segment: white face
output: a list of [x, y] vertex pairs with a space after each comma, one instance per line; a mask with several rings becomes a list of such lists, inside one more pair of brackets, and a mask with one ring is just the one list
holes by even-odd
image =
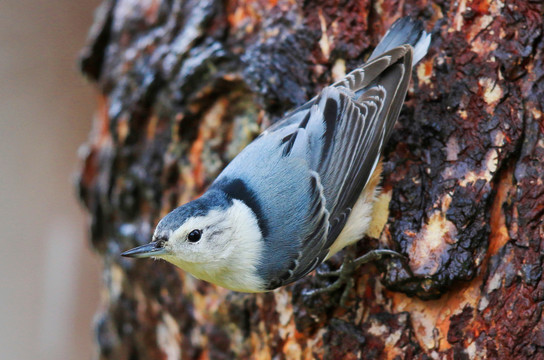
[[[163, 259], [181, 268], [196, 277], [236, 291], [254, 292], [263, 291], [263, 280], [257, 275], [257, 268], [263, 249], [263, 240], [255, 217], [249, 208], [239, 200], [233, 200], [233, 206], [226, 210], [212, 210], [207, 215], [190, 218], [170, 235], [164, 246], [167, 253], [155, 257]], [[196, 241], [195, 233], [189, 235], [195, 231], [200, 231], [200, 238]]]
[[216, 210], [212, 210], [207, 215], [191, 218], [189, 219], [171, 234], [164, 247], [170, 254], [158, 256], [166, 260], [172, 262], [172, 257], [179, 261], [197, 264], [204, 264], [217, 261], [231, 253], [230, 239], [232, 235], [231, 227], [224, 211]]

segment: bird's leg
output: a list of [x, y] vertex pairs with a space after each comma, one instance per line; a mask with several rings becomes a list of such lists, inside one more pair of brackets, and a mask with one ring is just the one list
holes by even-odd
[[331, 293], [338, 290], [344, 286], [340, 301], [340, 305], [343, 306], [347, 299], [350, 291], [354, 285], [353, 273], [362, 265], [369, 262], [381, 259], [384, 256], [392, 256], [405, 258], [402, 254], [388, 249], [378, 249], [370, 251], [357, 259], [353, 259], [351, 254], [347, 254], [340, 268], [334, 271], [325, 272], [319, 271], [316, 273], [319, 278], [326, 278], [337, 277], [335, 281], [324, 287], [305, 291], [303, 295], [306, 296], [313, 296], [324, 293]]
[[389, 256], [396, 257], [405, 258], [405, 256], [395, 251], [387, 249], [376, 249], [370, 251], [358, 258], [353, 261], [356, 270], [360, 266], [366, 263], [374, 261], [379, 260], [383, 257], [388, 255]]

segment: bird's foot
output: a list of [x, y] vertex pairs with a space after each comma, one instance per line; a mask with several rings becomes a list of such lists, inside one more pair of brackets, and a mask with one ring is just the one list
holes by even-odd
[[370, 251], [357, 259], [354, 259], [348, 254], [339, 269], [332, 271], [321, 271], [317, 270], [316, 275], [322, 281], [331, 278], [337, 278], [333, 282], [323, 287], [304, 291], [302, 296], [309, 297], [313, 297], [317, 295], [327, 293], [331, 294], [343, 287], [342, 294], [340, 300], [340, 305], [344, 306], [355, 283], [352, 274], [362, 265], [366, 263], [378, 260], [385, 256], [391, 256], [405, 258], [402, 254], [388, 249], [378, 249]]

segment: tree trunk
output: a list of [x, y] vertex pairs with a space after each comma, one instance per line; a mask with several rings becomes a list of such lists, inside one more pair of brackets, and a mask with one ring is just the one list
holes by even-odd
[[[544, 228], [544, 72], [543, 1], [489, 0], [430, 1], [420, 0], [217, 1], [209, 0], [107, 0], [101, 5], [81, 60], [81, 70], [99, 86], [99, 107], [78, 182], [79, 195], [89, 212], [92, 244], [104, 261], [104, 296], [94, 326], [101, 359], [138, 359], [323, 358], [327, 359], [354, 358], [544, 358], [544, 282], [542, 275]], [[372, 233], [378, 240], [368, 237], [322, 266], [337, 267], [347, 251], [357, 256], [383, 243], [407, 255], [408, 261], [393, 260], [366, 265], [355, 273], [355, 284], [344, 307], [339, 304], [340, 292], [307, 300], [300, 292], [319, 285], [311, 275], [286, 288], [263, 294], [239, 294], [199, 281], [166, 262], [120, 258], [122, 251], [150, 240], [154, 226], [167, 212], [201, 194], [222, 169], [260, 131], [365, 60], [388, 27], [403, 14], [421, 18], [434, 36], [430, 52], [416, 68], [406, 103], [384, 155], [383, 191]]]

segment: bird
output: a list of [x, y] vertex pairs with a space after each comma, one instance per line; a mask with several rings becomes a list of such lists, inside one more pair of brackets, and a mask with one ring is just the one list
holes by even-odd
[[[363, 238], [370, 224], [373, 205], [378, 195], [381, 176], [381, 154], [397, 120], [407, 92], [413, 68], [427, 53], [431, 40], [421, 21], [403, 17], [394, 22], [365, 64], [348, 73], [343, 79], [326, 87], [315, 97], [266, 129], [230, 162], [202, 196], [175, 209], [162, 218], [156, 226], [151, 242], [121, 253], [125, 257], [163, 259], [200, 279], [234, 291], [252, 293], [270, 291], [301, 279], [337, 252]], [[361, 263], [386, 255], [401, 255], [390, 249], [375, 249], [362, 256]]]

